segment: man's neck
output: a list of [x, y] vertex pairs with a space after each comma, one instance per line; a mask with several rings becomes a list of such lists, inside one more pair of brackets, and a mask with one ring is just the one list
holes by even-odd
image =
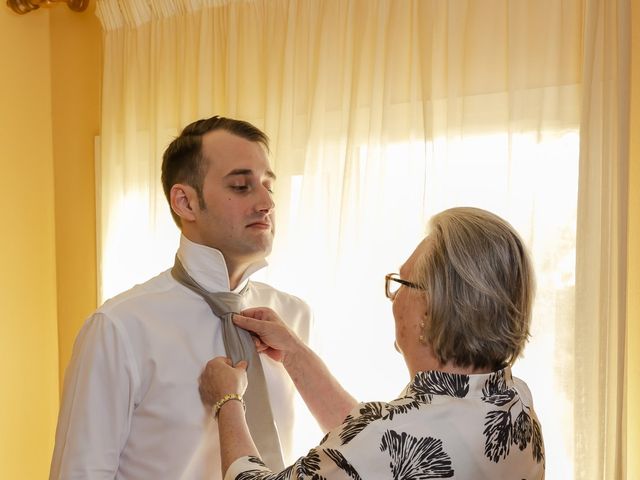
[[243, 276], [247, 269], [250, 265], [250, 263], [242, 263], [234, 264], [234, 262], [227, 260], [223, 253], [229, 276], [229, 285], [231, 291], [235, 290], [238, 286]]
[[256, 270], [256, 265], [259, 264], [264, 263], [265, 259], [259, 257], [255, 258], [247, 257], [236, 258], [228, 256], [224, 251], [218, 250], [220, 251], [225, 262], [229, 279], [229, 286], [231, 291], [236, 290], [248, 273], [251, 274]]
[[[215, 277], [217, 280], [217, 284], [211, 284], [208, 280], [197, 277], [193, 277], [198, 281], [205, 281], [204, 285], [211, 289], [218, 289], [221, 287], [228, 287], [232, 291], [239, 287], [249, 274], [262, 268], [266, 263], [263, 259], [230, 255], [222, 250], [213, 246], [208, 245], [199, 238], [191, 238], [183, 232], [184, 246], [181, 241], [181, 248], [185, 249], [183, 255], [187, 252], [191, 252], [183, 263], [189, 272], [190, 268], [195, 271], [208, 271], [210, 267], [208, 262], [213, 259], [219, 267], [216, 268]], [[215, 255], [208, 253], [215, 250]]]
[[[211, 249], [216, 251], [218, 259], [224, 261], [224, 271], [218, 272], [223, 274], [223, 278], [227, 276], [229, 284], [229, 289], [234, 290], [240, 286], [245, 277], [262, 268], [266, 265], [265, 255], [261, 255], [256, 253], [244, 255], [231, 255], [223, 250], [212, 245], [207, 245], [200, 236], [183, 229], [182, 236], [188, 242], [184, 246], [197, 252], [199, 248], [203, 248], [207, 251]], [[195, 256], [201, 261], [208, 257], [208, 253], [203, 257], [200, 253]], [[198, 261], [191, 266], [197, 268]], [[195, 244], [195, 249], [189, 246], [190, 244]], [[224, 280], [218, 277], [218, 281]], [[191, 257], [193, 262], [194, 257]]]

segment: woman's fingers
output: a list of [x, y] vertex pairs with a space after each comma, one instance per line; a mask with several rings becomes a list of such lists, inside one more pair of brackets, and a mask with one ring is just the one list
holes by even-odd
[[207, 362], [205, 367], [199, 378], [199, 390], [201, 398], [204, 404], [210, 406], [214, 404], [227, 393], [236, 393], [243, 394], [247, 385], [246, 371], [248, 364], [245, 360], [240, 361], [234, 366], [232, 360], [226, 357], [217, 357]]
[[221, 363], [228, 364], [226, 365], [231, 365], [231, 359], [226, 357], [220, 356], [213, 358], [207, 362], [205, 369], [210, 369], [215, 368], [216, 364]]
[[269, 331], [270, 322], [249, 317], [242, 314], [233, 314], [232, 321], [239, 327], [254, 333], [259, 336], [262, 336]]
[[261, 341], [259, 337], [253, 337], [255, 347], [257, 352], [260, 353], [268, 349], [269, 347], [265, 343]]
[[279, 316], [271, 309], [267, 307], [253, 307], [241, 311], [240, 313], [244, 316], [253, 318], [257, 320], [266, 321], [274, 321], [279, 320]]

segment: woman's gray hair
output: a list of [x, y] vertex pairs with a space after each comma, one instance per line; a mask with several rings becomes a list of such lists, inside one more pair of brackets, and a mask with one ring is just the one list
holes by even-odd
[[494, 370], [512, 364], [521, 353], [529, 336], [532, 304], [535, 292], [535, 280], [530, 258], [522, 239], [510, 224], [496, 215], [478, 208], [460, 207], [446, 210], [432, 217], [426, 250], [416, 265], [414, 281], [426, 290], [428, 308], [424, 336], [441, 363], [452, 362], [459, 366], [488, 367]]

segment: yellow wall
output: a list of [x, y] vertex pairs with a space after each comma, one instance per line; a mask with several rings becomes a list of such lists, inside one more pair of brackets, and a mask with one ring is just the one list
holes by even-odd
[[0, 7], [0, 185], [3, 203], [0, 213], [2, 232], [0, 236], [0, 474], [1, 479], [42, 479], [47, 477], [58, 406], [58, 350], [57, 346], [54, 208], [49, 36], [49, 12], [39, 12], [22, 17], [14, 14], [3, 3]]
[[51, 46], [53, 140], [57, 275], [60, 386], [71, 354], [74, 339], [83, 321], [96, 307], [96, 240], [94, 139], [99, 133], [99, 90], [101, 66], [101, 33], [99, 21], [93, 14], [93, 2], [87, 11], [79, 14], [67, 8], [54, 8], [50, 10], [51, 26]]
[[628, 290], [627, 378], [628, 382], [627, 411], [627, 480], [635, 480], [640, 478], [640, 456], [638, 452], [640, 448], [640, 0], [632, 0], [632, 68], [631, 91], [631, 127], [629, 198], [630, 202], [629, 217], [629, 227]]
[[8, 9], [3, 3], [0, 7], [0, 189], [4, 199], [0, 220], [3, 230], [0, 241], [0, 376], [2, 383], [0, 398], [0, 478], [26, 480], [47, 478], [54, 438], [58, 409], [59, 384], [70, 355], [73, 341], [81, 322], [96, 307], [95, 196], [93, 140], [99, 129], [99, 88], [101, 57], [100, 25], [91, 10], [78, 14], [61, 5], [20, 16]]

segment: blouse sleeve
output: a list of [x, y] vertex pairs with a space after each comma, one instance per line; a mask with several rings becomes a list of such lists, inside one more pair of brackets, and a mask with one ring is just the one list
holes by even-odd
[[360, 478], [340, 451], [341, 450], [320, 446], [310, 450], [306, 456], [300, 458], [293, 464], [281, 472], [275, 473], [268, 469], [259, 458], [246, 456], [239, 458], [230, 466], [225, 475], [225, 480], [292, 480], [316, 478], [329, 478], [337, 480]]
[[383, 403], [371, 402], [356, 406], [341, 425], [327, 434], [318, 446], [310, 450], [306, 456], [300, 458], [292, 465], [277, 473], [270, 471], [259, 458], [246, 456], [239, 458], [231, 464], [225, 475], [224, 480], [293, 480], [317, 478], [325, 478], [335, 480], [357, 480], [375, 477], [375, 473], [381, 471], [389, 462], [380, 455], [380, 435], [379, 428], [373, 424], [381, 415]]

